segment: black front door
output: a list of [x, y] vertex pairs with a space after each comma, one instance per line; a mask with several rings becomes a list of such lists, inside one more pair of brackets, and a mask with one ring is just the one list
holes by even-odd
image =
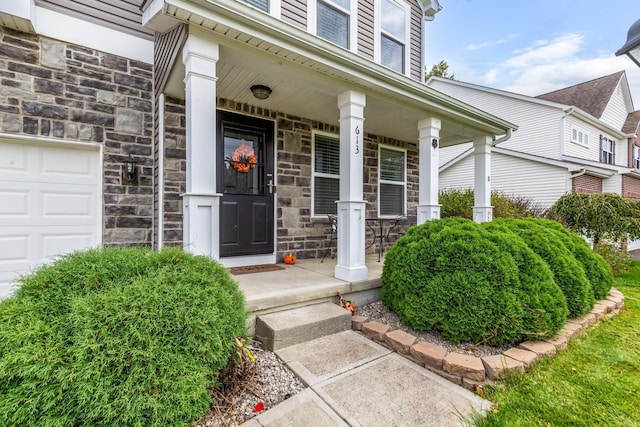
[[220, 211], [220, 257], [233, 256], [267, 254], [274, 253], [274, 162], [273, 142], [274, 138], [274, 127], [272, 122], [226, 112], [218, 111], [218, 190], [222, 195]]

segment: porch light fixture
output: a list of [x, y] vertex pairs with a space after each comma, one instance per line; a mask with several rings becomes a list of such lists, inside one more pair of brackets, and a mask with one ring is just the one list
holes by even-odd
[[618, 56], [625, 54], [638, 66], [640, 67], [640, 18], [629, 28], [627, 36], [627, 42], [614, 54]]
[[250, 87], [250, 89], [254, 97], [261, 100], [264, 100], [268, 98], [272, 92], [271, 88], [267, 86], [263, 85], [254, 85]]
[[123, 160], [123, 174], [124, 182], [129, 183], [134, 182], [137, 176], [137, 169], [136, 167], [137, 163], [130, 155]]
[[437, 138], [433, 138], [432, 141], [432, 146], [434, 149], [438, 147], [438, 140]]

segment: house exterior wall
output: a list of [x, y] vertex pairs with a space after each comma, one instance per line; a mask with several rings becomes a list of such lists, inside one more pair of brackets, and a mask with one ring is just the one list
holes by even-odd
[[[569, 176], [566, 169], [531, 161], [493, 152], [491, 159], [491, 177], [492, 189], [512, 195], [523, 196], [538, 203], [542, 208], [548, 208], [560, 197], [568, 191], [568, 182]], [[447, 169], [440, 174], [440, 189], [455, 188], [474, 188], [474, 171], [473, 156], [471, 155]], [[536, 182], [535, 187], [530, 184]]]
[[107, 1], [101, 0], [34, 0], [37, 6], [41, 7], [72, 16], [117, 30], [150, 40], [153, 40], [153, 31], [144, 28], [141, 23], [142, 13], [139, 8], [143, 0], [111, 0]]
[[584, 174], [573, 178], [572, 181], [572, 191], [577, 193], [588, 194], [602, 193], [603, 189], [603, 182], [602, 178], [600, 178]]
[[[327, 218], [311, 216], [312, 132], [317, 131], [339, 135], [339, 126], [322, 123], [280, 112], [273, 111], [224, 99], [218, 99], [218, 109], [276, 121], [276, 206], [276, 248], [278, 261], [289, 252], [295, 252], [299, 259], [321, 257], [327, 248], [335, 251], [335, 242], [330, 241], [331, 231]], [[186, 168], [186, 146], [185, 109], [183, 100], [167, 97], [165, 102], [164, 153], [164, 200], [163, 231], [164, 245], [181, 245], [183, 241], [183, 219], [181, 194], [185, 192]], [[365, 133], [364, 144], [364, 179], [363, 188], [364, 198], [367, 203], [367, 217], [377, 217], [378, 171], [378, 144], [407, 148], [407, 143]], [[416, 150], [408, 149], [407, 154], [407, 214], [410, 223], [415, 223], [418, 198], [418, 159]], [[374, 253], [375, 246], [368, 249]], [[391, 241], [397, 236], [391, 235]]]
[[636, 199], [640, 199], [640, 179], [626, 175], [622, 175], [622, 196], [628, 197]]
[[620, 83], [618, 85], [614, 91], [607, 105], [600, 118], [602, 122], [606, 123], [616, 129], [621, 129], [626, 121], [629, 112], [625, 102]]
[[[48, 38], [0, 27], [0, 74], [2, 81], [0, 88], [0, 132], [70, 141], [94, 142], [103, 145], [103, 243], [107, 245], [149, 245], [151, 240], [153, 188], [152, 183], [152, 136], [153, 132], [152, 101], [152, 65]], [[137, 161], [139, 178], [135, 185], [120, 185], [121, 161], [129, 155]]]
[[622, 194], [622, 175], [616, 174], [608, 178], [603, 179], [602, 192], [609, 193]]
[[358, 21], [358, 53], [362, 56], [372, 61], [374, 60], [374, 30], [375, 26], [374, 21], [374, 0], [359, 0]]
[[[626, 140], [620, 140], [608, 133], [574, 116], [567, 116], [565, 119], [564, 136], [565, 140], [564, 149], [564, 154], [568, 156], [599, 162], [600, 160], [600, 134], [616, 142], [615, 165], [626, 166], [627, 162], [627, 155]], [[589, 134], [589, 146], [587, 147], [578, 143], [571, 141], [572, 126], [576, 126]]]
[[281, 19], [286, 22], [301, 29], [306, 30], [307, 26], [307, 4], [306, 0], [282, 0], [281, 7]]
[[489, 92], [468, 87], [464, 87], [457, 84], [433, 80], [430, 86], [438, 90], [515, 124], [519, 127], [509, 140], [499, 145], [499, 147], [554, 159], [559, 159], [561, 155], [559, 141], [562, 135], [561, 124], [562, 111], [559, 109]]

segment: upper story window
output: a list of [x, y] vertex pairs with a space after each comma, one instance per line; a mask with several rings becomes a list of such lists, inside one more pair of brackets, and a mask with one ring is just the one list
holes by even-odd
[[635, 146], [634, 144], [633, 148], [632, 157], [632, 168], [639, 169], [640, 169], [640, 146]]
[[354, 16], [354, 9], [352, 4], [352, 0], [310, 0], [308, 9], [310, 13], [309, 18], [309, 31], [325, 39], [345, 48], [349, 49], [352, 43], [351, 30], [356, 25], [351, 22]]
[[379, 189], [378, 193], [379, 201], [379, 215], [382, 217], [405, 215], [406, 211], [406, 151], [393, 148], [380, 146], [379, 149]]
[[589, 136], [587, 132], [582, 129], [578, 127], [572, 126], [571, 129], [571, 141], [584, 146], [589, 146]]
[[268, 13], [277, 18], [280, 18], [281, 6], [281, 0], [241, 0], [241, 1], [262, 11]]
[[611, 164], [615, 164], [615, 150], [616, 142], [601, 135], [600, 138], [600, 161], [604, 163]]
[[410, 10], [406, 4], [400, 1], [388, 0], [383, 0], [380, 2], [379, 21], [378, 49], [376, 49], [377, 59], [381, 64], [394, 70], [404, 74], [408, 68], [407, 59], [407, 48], [409, 37], [409, 22]]
[[338, 136], [315, 133], [313, 139], [313, 145], [312, 149], [313, 157], [313, 167], [312, 194], [313, 198], [312, 209], [312, 216], [319, 216], [337, 213], [337, 206], [335, 202], [339, 199], [339, 185], [340, 171], [339, 140]]
[[258, 9], [268, 13], [269, 11], [269, 0], [240, 0]]

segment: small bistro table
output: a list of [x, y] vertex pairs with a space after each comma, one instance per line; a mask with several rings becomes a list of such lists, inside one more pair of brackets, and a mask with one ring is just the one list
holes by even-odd
[[[400, 226], [407, 218], [403, 216], [398, 216], [396, 217], [385, 217], [365, 218], [367, 227], [372, 231], [373, 237], [366, 248], [369, 248], [378, 242], [378, 262], [380, 262], [384, 251], [384, 246], [383, 241], [385, 240], [389, 241], [389, 236], [392, 231]], [[386, 234], [385, 231], [385, 223], [387, 227]]]

